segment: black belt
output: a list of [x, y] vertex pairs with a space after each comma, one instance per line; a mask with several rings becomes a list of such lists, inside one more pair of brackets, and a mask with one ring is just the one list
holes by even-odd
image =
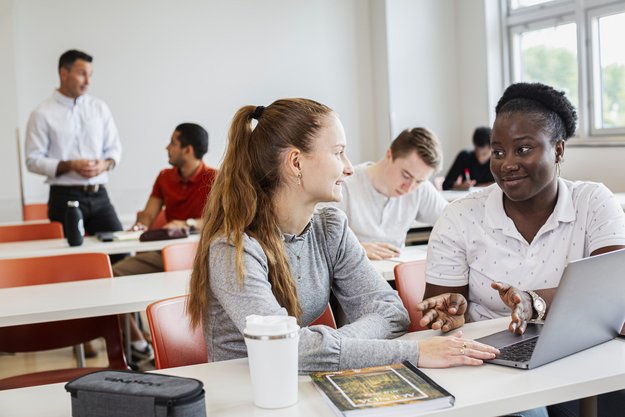
[[82, 191], [88, 193], [95, 193], [99, 191], [100, 189], [104, 189], [104, 185], [102, 184], [93, 184], [89, 185], [77, 185], [73, 186], [65, 185], [54, 185], [50, 187], [53, 188], [58, 187], [60, 188], [77, 190]]

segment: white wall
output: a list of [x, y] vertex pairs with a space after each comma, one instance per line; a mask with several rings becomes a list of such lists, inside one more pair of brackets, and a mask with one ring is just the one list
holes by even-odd
[[584, 180], [600, 182], [604, 183], [608, 188], [614, 192], [625, 192], [625, 171], [623, 168], [623, 162], [625, 159], [625, 148], [621, 147], [575, 147], [567, 146], [565, 149], [564, 159], [561, 165], [561, 175], [565, 178], [573, 180]]
[[458, 121], [460, 117], [458, 74], [458, 58], [456, 52], [456, 26], [453, 0], [388, 0], [387, 5], [387, 30], [391, 126], [392, 138], [387, 138], [389, 142], [406, 128], [422, 126], [427, 127], [434, 131], [441, 141], [445, 158], [445, 167], [449, 164], [458, 150], [461, 134], [461, 129]]
[[[94, 56], [94, 75], [90, 93], [105, 100], [111, 109], [121, 134], [124, 150], [121, 164], [112, 174], [109, 190], [120, 214], [132, 213], [143, 206], [158, 171], [167, 165], [165, 147], [176, 124], [186, 121], [198, 122], [208, 129], [210, 136], [210, 148], [205, 160], [212, 165], [218, 165], [224, 149], [229, 121], [238, 107], [248, 104], [268, 104], [280, 97], [310, 97], [329, 105], [340, 114], [348, 136], [349, 155], [356, 161], [374, 157], [365, 153], [374, 147], [375, 131], [373, 118], [369, 3], [358, 0], [325, 0], [312, 2], [279, 0], [179, 1], [107, 1], [59, 0], [54, 2], [0, 0], [4, 8], [13, 8], [12, 27], [0, 45], [3, 52], [14, 46], [14, 75], [7, 85], [16, 85], [17, 117], [8, 117], [7, 130], [3, 119], [2, 141], [13, 138], [15, 128], [20, 127], [23, 136], [29, 112], [58, 86], [57, 57], [68, 48], [82, 49]], [[48, 189], [41, 176], [27, 174], [26, 201], [46, 201]], [[18, 176], [14, 167], [2, 182], [15, 185]], [[10, 72], [11, 60], [3, 61], [3, 71]], [[0, 163], [8, 161], [8, 155], [0, 155]]]
[[[477, 126], [490, 126], [492, 122], [490, 112], [491, 106], [494, 110], [494, 104], [489, 103], [489, 77], [487, 47], [487, 32], [485, 4], [483, 0], [465, 0], [456, 3], [455, 15], [456, 31], [455, 39], [457, 62], [456, 74], [458, 81], [458, 94], [459, 116], [457, 120], [459, 132], [459, 147], [472, 148], [472, 137], [474, 130]], [[449, 155], [447, 167], [453, 162], [453, 155]]]
[[[294, 96], [312, 97], [338, 110], [348, 135], [348, 154], [354, 163], [379, 158], [392, 139], [404, 128], [424, 125], [435, 131], [442, 141], [445, 156], [444, 173], [459, 149], [469, 146], [473, 127], [492, 122], [492, 110], [502, 91], [501, 50], [497, 18], [499, 0], [318, 0], [314, 2], [283, 0], [183, 0], [176, 2], [164, 0], [107, 1], [83, 0], [0, 0], [0, 165], [4, 168], [0, 183], [0, 221], [20, 220], [20, 199], [15, 131], [19, 128], [23, 139], [26, 121], [31, 110], [58, 86], [57, 57], [68, 48], [81, 48], [95, 56], [92, 93], [109, 103], [121, 133], [124, 149], [123, 161], [111, 176], [110, 192], [120, 215], [129, 216], [143, 206], [157, 172], [167, 165], [164, 148], [175, 125], [186, 120], [203, 124], [210, 133], [210, 150], [205, 159], [210, 165], [218, 165], [224, 149], [228, 124], [236, 109], [245, 104], [267, 104], [279, 97]], [[590, 179], [604, 182], [615, 191], [625, 191], [625, 179], [616, 169], [625, 158], [625, 148], [568, 148], [562, 175], [572, 179]], [[48, 189], [39, 175], [25, 175], [26, 202], [46, 201]]]
[[0, 1], [0, 58], [0, 106], [0, 166], [2, 166], [2, 176], [0, 176], [0, 219], [18, 219], [21, 215], [21, 206], [18, 169], [18, 149], [16, 135], [16, 124], [17, 116], [16, 103], [15, 72], [13, 42], [13, 2]]

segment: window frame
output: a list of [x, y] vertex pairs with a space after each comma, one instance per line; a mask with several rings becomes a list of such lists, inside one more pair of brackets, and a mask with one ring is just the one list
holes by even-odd
[[601, 7], [598, 7], [588, 10], [586, 14], [586, 22], [588, 30], [590, 34], [588, 38], [589, 74], [589, 83], [592, 83], [590, 90], [592, 94], [591, 106], [589, 113], [589, 131], [591, 136], [608, 135], [618, 135], [625, 136], [625, 126], [612, 128], [607, 128], [603, 127], [599, 128], [595, 127], [598, 119], [602, 120], [602, 96], [601, 65], [599, 58], [599, 41], [598, 26], [597, 22], [599, 18], [621, 13], [625, 14], [625, 4], [612, 4]]
[[601, 95], [600, 64], [598, 57], [598, 47], [599, 43], [597, 25], [597, 19], [604, 16], [625, 12], [625, 3], [621, 0], [554, 0], [550, 2], [516, 9], [511, 9], [511, 0], [501, 0], [501, 26], [503, 45], [502, 64], [504, 81], [507, 86], [514, 80], [519, 63], [515, 62], [519, 56], [515, 43], [515, 36], [523, 32], [551, 27], [555, 24], [575, 23], [577, 28], [578, 102], [578, 126], [576, 135], [567, 141], [567, 145], [580, 146], [625, 146], [625, 127], [607, 128], [596, 128], [595, 124], [602, 105]]

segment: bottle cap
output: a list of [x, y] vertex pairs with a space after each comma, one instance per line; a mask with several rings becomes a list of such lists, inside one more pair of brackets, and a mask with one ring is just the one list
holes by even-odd
[[295, 317], [287, 316], [267, 316], [251, 315], [246, 317], [246, 327], [244, 330], [244, 336], [249, 338], [258, 339], [289, 338], [297, 335], [299, 328]]
[[70, 207], [79, 207], [79, 201], [67, 201], [67, 206]]

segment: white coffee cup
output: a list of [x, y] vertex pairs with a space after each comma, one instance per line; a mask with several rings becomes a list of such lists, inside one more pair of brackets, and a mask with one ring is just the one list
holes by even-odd
[[296, 403], [298, 398], [298, 352], [299, 330], [295, 317], [287, 316], [265, 316], [251, 315], [246, 317], [246, 327], [244, 331], [245, 342], [247, 347], [250, 373], [253, 388], [254, 404], [262, 408], [281, 408], [290, 406]]

